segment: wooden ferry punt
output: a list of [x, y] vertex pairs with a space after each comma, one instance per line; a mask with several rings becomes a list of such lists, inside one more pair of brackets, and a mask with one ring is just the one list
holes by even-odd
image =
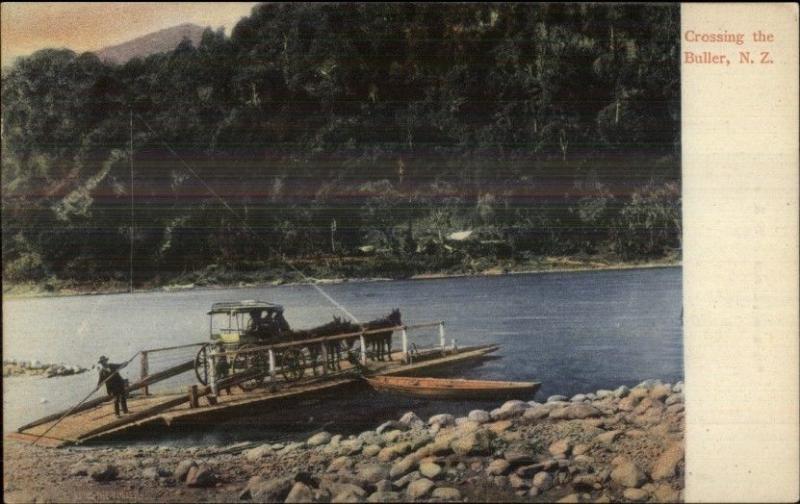
[[442, 399], [458, 399], [469, 400], [483, 399], [490, 400], [515, 398], [519, 399], [532, 398], [541, 385], [539, 382], [515, 382], [437, 378], [394, 376], [377, 376], [364, 378], [375, 391], [394, 393], [406, 396]]
[[[363, 383], [361, 375], [355, 372], [350, 363], [342, 361], [342, 371], [303, 379], [290, 383], [277, 379], [258, 389], [245, 392], [232, 387], [232, 395], [221, 394], [213, 404], [202, 399], [211, 393], [210, 387], [191, 386], [185, 393], [167, 394], [147, 394], [147, 386], [193, 370], [194, 359], [146, 377], [128, 387], [129, 392], [145, 390], [145, 394], [132, 395], [127, 403], [131, 414], [116, 418], [108, 395], [87, 402], [78, 408], [53, 414], [21, 427], [16, 432], [8, 434], [7, 438], [49, 447], [58, 447], [98, 440], [107, 440], [121, 434], [152, 427], [166, 427], [188, 424], [216, 423], [265, 408], [275, 411], [294, 401], [335, 392], [347, 387]], [[448, 349], [442, 345], [440, 349], [427, 352], [408, 362], [406, 352], [398, 351], [392, 352], [392, 360], [369, 362], [366, 370], [371, 376], [427, 374], [489, 357], [498, 347], [494, 345], [487, 345]], [[219, 382], [220, 390], [233, 386], [249, 377], [234, 375]], [[421, 324], [416, 326], [405, 326], [391, 329], [402, 330], [405, 342], [405, 330], [431, 324]], [[152, 353], [159, 349], [141, 352]]]

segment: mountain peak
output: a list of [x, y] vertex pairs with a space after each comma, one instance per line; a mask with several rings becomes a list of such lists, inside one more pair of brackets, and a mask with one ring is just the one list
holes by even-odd
[[199, 43], [205, 28], [192, 23], [185, 23], [144, 35], [123, 43], [103, 48], [94, 52], [100, 59], [107, 63], [123, 64], [134, 57], [145, 57], [157, 53], [173, 50], [184, 38], [188, 38], [195, 46]]

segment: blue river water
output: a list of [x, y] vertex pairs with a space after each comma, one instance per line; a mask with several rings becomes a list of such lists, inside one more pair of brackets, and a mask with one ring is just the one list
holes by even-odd
[[[675, 267], [608, 271], [535, 274], [400, 281], [347, 283], [324, 286], [327, 292], [362, 321], [384, 316], [393, 308], [400, 308], [406, 324], [445, 319], [447, 344], [455, 339], [459, 346], [489, 343], [499, 344], [498, 358], [457, 370], [455, 377], [539, 381], [543, 384], [536, 398], [542, 400], [552, 394], [571, 394], [634, 384], [651, 377], [674, 383], [683, 377], [681, 268]], [[199, 290], [12, 300], [3, 302], [3, 357], [91, 366], [101, 353], [122, 362], [141, 349], [197, 342], [208, 339], [207, 311], [214, 301], [260, 299], [281, 303], [292, 327], [308, 327], [326, 322], [338, 311], [309, 286], [289, 286]], [[4, 432], [31, 420], [74, 404], [93, 388], [97, 376], [92, 372], [64, 378], [12, 378], [4, 380]], [[372, 420], [409, 408], [424, 412], [462, 412], [477, 405], [397, 400], [371, 396], [345, 400], [332, 421], [338, 424], [360, 416]], [[435, 328], [411, 337], [423, 345], [439, 341]], [[314, 419], [304, 417], [302, 421], [314, 426]], [[136, 379], [136, 370], [131, 370], [128, 377]]]

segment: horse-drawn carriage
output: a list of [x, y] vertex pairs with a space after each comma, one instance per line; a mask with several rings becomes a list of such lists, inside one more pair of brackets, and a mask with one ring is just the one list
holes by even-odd
[[[228, 375], [244, 373], [252, 374], [252, 378], [238, 384], [244, 390], [251, 390], [261, 385], [270, 371], [277, 370], [287, 383], [302, 379], [308, 367], [315, 376], [320, 365], [326, 370], [340, 370], [342, 357], [345, 353], [355, 365], [360, 364], [352, 351], [356, 341], [364, 341], [370, 349], [363, 349], [364, 354], [375, 360], [391, 359], [391, 344], [392, 330], [375, 333], [371, 331], [362, 339], [359, 333], [381, 328], [396, 328], [402, 324], [399, 310], [392, 311], [389, 316], [359, 325], [336, 317], [329, 323], [308, 330], [292, 330], [283, 315], [283, 306], [263, 301], [250, 300], [235, 302], [214, 303], [209, 313], [209, 328], [211, 342], [203, 345], [195, 357], [195, 373], [199, 382], [205, 385], [214, 380]], [[350, 335], [344, 338], [322, 339], [326, 336]]]

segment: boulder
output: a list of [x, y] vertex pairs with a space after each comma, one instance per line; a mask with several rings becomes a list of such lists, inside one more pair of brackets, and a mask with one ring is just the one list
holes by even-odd
[[569, 399], [565, 396], [561, 395], [553, 395], [548, 397], [546, 402], [550, 403], [551, 402], [564, 402], [568, 400]]
[[469, 412], [467, 418], [470, 420], [479, 424], [482, 424], [490, 421], [491, 419], [489, 413], [484, 410], [473, 410]]
[[532, 480], [532, 484], [540, 490], [545, 491], [552, 487], [553, 483], [553, 478], [549, 473], [544, 471], [540, 471], [534, 475]]
[[445, 413], [431, 416], [428, 421], [428, 425], [438, 425], [442, 427], [450, 426], [455, 424], [455, 419], [453, 415]]
[[567, 504], [579, 503], [580, 501], [578, 494], [574, 493], [567, 495], [556, 501], [558, 503], [569, 503]]
[[666, 399], [672, 392], [671, 387], [666, 385], [658, 385], [650, 390], [650, 398], [656, 400], [662, 401]]
[[684, 454], [684, 449], [682, 443], [674, 443], [665, 450], [654, 463], [650, 471], [651, 477], [654, 481], [671, 478], [675, 474], [678, 463], [683, 460]]
[[435, 485], [432, 481], [426, 478], [422, 478], [417, 480], [410, 483], [406, 491], [409, 498], [413, 500], [423, 498], [427, 496], [431, 492]]
[[674, 393], [667, 397], [665, 401], [665, 405], [670, 406], [675, 404], [682, 403], [684, 402], [684, 398], [682, 393]]
[[508, 480], [511, 487], [517, 490], [522, 489], [526, 489], [530, 486], [528, 481], [517, 475], [512, 473], [508, 476]]
[[643, 388], [647, 390], [651, 390], [657, 386], [663, 385], [662, 380], [654, 379], [647, 379], [638, 384], [633, 388]]
[[373, 444], [381, 446], [384, 444], [384, 440], [379, 434], [374, 431], [364, 431], [356, 438], [364, 442], [366, 445]]
[[400, 489], [404, 488], [414, 481], [418, 480], [422, 477], [419, 471], [412, 471], [412, 472], [400, 478], [393, 482], [393, 487]]
[[646, 476], [637, 465], [629, 461], [618, 464], [611, 473], [611, 479], [620, 486], [634, 488], [640, 487], [646, 480]]
[[375, 444], [371, 444], [363, 448], [362, 453], [365, 457], [372, 457], [376, 456], [380, 451], [381, 453], [381, 447]]
[[679, 502], [680, 498], [680, 494], [679, 491], [672, 488], [668, 485], [663, 484], [656, 487], [654, 491], [654, 496], [657, 502], [666, 503]]
[[441, 487], [433, 490], [432, 495], [432, 499], [437, 502], [450, 501], [461, 501], [461, 496], [460, 491], [455, 488], [449, 487]]
[[511, 464], [507, 460], [503, 459], [495, 459], [490, 463], [486, 469], [486, 473], [493, 476], [506, 474], [511, 468]]
[[587, 396], [584, 394], [577, 394], [570, 398], [571, 403], [572, 402], [582, 402], [586, 400], [587, 400]]
[[119, 471], [117, 467], [111, 464], [102, 464], [94, 466], [90, 469], [89, 474], [93, 480], [100, 482], [104, 482], [116, 480], [119, 474]]
[[293, 487], [294, 483], [292, 478], [286, 477], [265, 479], [260, 476], [252, 476], [248, 482], [245, 488], [238, 497], [243, 500], [252, 500], [258, 502], [283, 502]]
[[361, 452], [364, 445], [364, 441], [360, 439], [351, 439], [340, 442], [341, 451], [339, 452], [345, 455], [353, 455], [357, 454]]
[[329, 433], [324, 431], [313, 435], [306, 441], [307, 447], [314, 447], [324, 445], [330, 442], [332, 435]]
[[615, 395], [614, 391], [605, 389], [601, 389], [597, 390], [596, 395], [598, 399], [604, 399], [614, 397]]
[[425, 477], [431, 480], [437, 479], [442, 473], [442, 467], [435, 463], [431, 462], [425, 462], [420, 464], [419, 469], [420, 473]]
[[213, 486], [217, 483], [217, 478], [213, 470], [208, 466], [204, 464], [190, 468], [186, 478], [186, 485], [189, 487], [208, 487]]
[[383, 439], [385, 440], [387, 444], [391, 444], [397, 442], [398, 440], [403, 434], [402, 430], [392, 429], [393, 430], [384, 431], [382, 435]]
[[570, 419], [582, 419], [602, 416], [602, 412], [595, 407], [584, 403], [577, 403], [566, 407], [566, 417]]
[[684, 388], [684, 384], [682, 381], [678, 381], [672, 388], [672, 391], [676, 393], [682, 393]]

